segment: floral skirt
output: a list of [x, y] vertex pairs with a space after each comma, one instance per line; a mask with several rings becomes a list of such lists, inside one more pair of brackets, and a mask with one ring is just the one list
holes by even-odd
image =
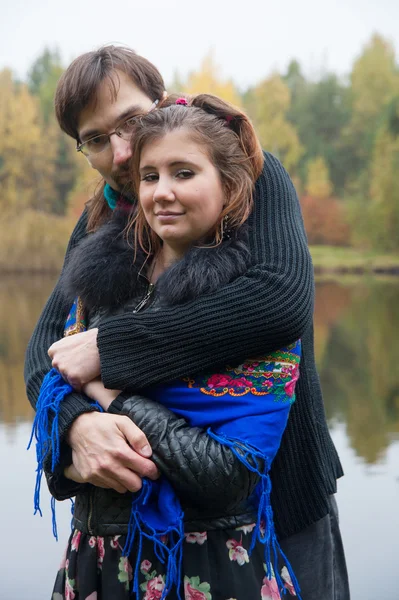
[[[246, 525], [236, 529], [189, 533], [185, 534], [185, 540], [183, 548], [183, 560], [181, 598], [185, 600], [277, 600], [281, 598], [275, 578], [268, 579], [265, 574], [264, 547], [260, 544], [256, 545], [250, 557], [248, 553], [252, 538], [251, 532], [256, 525]], [[57, 575], [51, 600], [160, 600], [165, 583], [165, 566], [155, 557], [151, 542], [145, 541], [143, 545], [142, 560], [140, 567], [140, 593], [137, 599], [132, 591], [132, 565], [135, 561], [121, 555], [126, 536], [115, 536], [95, 537], [75, 530], [71, 535], [64, 558]], [[296, 596], [287, 570], [284, 565], [280, 573], [287, 593]], [[168, 600], [176, 600], [178, 596], [174, 589], [167, 596]]]

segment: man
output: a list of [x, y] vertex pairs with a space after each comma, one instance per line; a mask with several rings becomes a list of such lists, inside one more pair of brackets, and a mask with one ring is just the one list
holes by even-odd
[[[245, 358], [278, 349], [299, 338], [303, 344], [296, 402], [293, 407], [283, 442], [272, 469], [273, 488], [272, 499], [277, 529], [284, 549], [301, 584], [304, 599], [350, 599], [333, 494], [342, 470], [328, 431], [313, 353], [313, 273], [297, 197], [289, 177], [276, 159], [266, 153], [264, 171], [256, 186], [254, 211], [250, 218], [251, 244], [254, 265], [246, 275], [217, 292], [185, 305], [157, 312], [150, 309], [137, 314], [123, 314], [104, 320], [99, 328], [62, 339], [64, 323], [70, 307], [58, 282], [41, 316], [28, 348], [25, 374], [29, 399], [34, 407], [43, 377], [52, 364], [76, 390], [61, 403], [59, 431], [63, 444], [62, 459], [70, 479], [124, 492], [141, 488], [141, 477], [157, 478], [157, 470], [151, 460], [151, 450], [143, 433], [126, 416], [95, 412], [81, 389], [89, 382], [101, 376], [104, 394], [109, 390], [135, 390], [221, 365], [239, 363]], [[153, 109], [165, 93], [162, 78], [153, 65], [129, 49], [109, 46], [77, 58], [60, 79], [56, 95], [56, 112], [61, 128], [76, 140], [78, 147], [115, 193], [122, 193], [128, 180], [128, 164], [131, 154], [129, 139], [129, 120], [136, 115]], [[67, 250], [66, 261], [75, 245], [97, 224], [108, 218], [110, 212], [101, 189], [84, 212], [73, 233]], [[66, 486], [75, 484], [65, 479]]]

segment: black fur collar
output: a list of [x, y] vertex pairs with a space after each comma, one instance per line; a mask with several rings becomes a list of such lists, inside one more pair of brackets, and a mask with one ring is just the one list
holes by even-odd
[[156, 284], [156, 292], [161, 304], [169, 306], [187, 302], [205, 294], [211, 293], [242, 275], [247, 271], [250, 265], [251, 258], [247, 242], [247, 235], [246, 228], [241, 227], [229, 240], [225, 240], [219, 245], [215, 247], [193, 247], [186, 253], [182, 259], [170, 267], [161, 275]]
[[[99, 230], [83, 239], [72, 252], [62, 276], [63, 289], [69, 300], [79, 295], [87, 310], [94, 311], [101, 309], [111, 311], [123, 306], [130, 300], [143, 293], [143, 280], [138, 274], [145, 261], [145, 254], [141, 251], [137, 252], [136, 261], [133, 263], [134, 253], [131, 241], [127, 241], [123, 231], [127, 221], [127, 213], [116, 210], [109, 222], [102, 226]], [[244, 226], [234, 233], [231, 239], [223, 241], [219, 246], [211, 248], [193, 248], [179, 261], [166, 270], [158, 280], [156, 286], [156, 295], [161, 305], [169, 306], [184, 303], [204, 294], [208, 294], [229, 283], [247, 271], [251, 261], [247, 241], [247, 228]]]

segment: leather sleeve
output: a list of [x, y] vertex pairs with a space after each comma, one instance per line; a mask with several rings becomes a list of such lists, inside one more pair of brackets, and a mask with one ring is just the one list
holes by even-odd
[[186, 502], [193, 506], [202, 507], [211, 505], [216, 510], [229, 510], [249, 497], [259, 481], [258, 476], [245, 467], [229, 448], [222, 445], [209, 436], [203, 429], [189, 426], [185, 419], [179, 417], [160, 404], [142, 396], [122, 393], [110, 406], [109, 412], [127, 415], [145, 433], [153, 451], [152, 458], [161, 472], [166, 476], [173, 486], [181, 501]]
[[85, 489], [89, 484], [85, 484], [77, 483], [65, 477], [61, 468], [57, 468], [54, 473], [45, 472], [48, 488], [50, 493], [57, 501], [61, 501], [75, 497], [79, 493], [83, 493]]

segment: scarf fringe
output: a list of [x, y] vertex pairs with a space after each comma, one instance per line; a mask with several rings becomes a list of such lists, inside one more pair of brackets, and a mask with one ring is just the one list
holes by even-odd
[[[36, 477], [34, 496], [34, 514], [39, 513], [42, 517], [42, 512], [40, 506], [40, 498], [41, 484], [45, 460], [50, 450], [52, 454], [51, 467], [52, 473], [59, 461], [60, 451], [60, 445], [58, 425], [58, 417], [61, 402], [65, 396], [72, 392], [72, 387], [64, 381], [58, 371], [54, 368], [44, 377], [36, 407], [36, 414], [33, 422], [31, 435], [27, 448], [29, 450], [35, 437], [36, 443], [36, 456], [37, 460]], [[58, 540], [55, 513], [55, 502], [52, 497], [51, 504], [54, 537]], [[51, 426], [51, 431], [49, 426], [51, 413], [53, 416], [53, 420]]]
[[[229, 438], [222, 434], [217, 434], [208, 428], [207, 434], [221, 444], [230, 448], [237, 458], [251, 471], [259, 475], [260, 481], [255, 491], [258, 498], [258, 509], [256, 525], [253, 531], [249, 554], [250, 556], [257, 542], [261, 543], [264, 547], [265, 556], [266, 574], [269, 580], [274, 576], [281, 594], [286, 594], [287, 590], [281, 577], [278, 567], [279, 557], [283, 560], [291, 578], [298, 600], [301, 600], [300, 588], [291, 566], [286, 556], [282, 550], [275, 534], [273, 513], [271, 504], [270, 495], [272, 486], [269, 471], [270, 467], [268, 459], [257, 449], [240, 441]], [[264, 534], [261, 528], [264, 523]]]
[[[26, 450], [30, 449], [34, 439], [36, 442], [36, 456], [37, 460], [36, 477], [33, 502], [34, 504], [34, 516], [37, 512], [42, 517], [42, 511], [40, 505], [41, 482], [44, 470], [44, 465], [47, 455], [51, 450], [51, 472], [54, 472], [55, 468], [59, 462], [60, 456], [60, 444], [58, 420], [61, 403], [64, 398], [73, 391], [73, 388], [65, 381], [57, 370], [53, 368], [46, 375], [43, 380], [36, 406], [36, 414], [33, 422], [31, 436]], [[54, 537], [58, 542], [58, 535], [56, 518], [55, 499], [53, 496], [51, 499], [52, 529]], [[103, 412], [102, 407], [95, 401], [94, 405], [99, 411]], [[51, 414], [53, 419], [50, 427]]]
[[139, 579], [143, 542], [144, 538], [152, 541], [155, 555], [162, 564], [166, 564], [166, 576], [165, 585], [159, 600], [165, 599], [173, 586], [175, 586], [178, 600], [182, 600], [180, 589], [183, 555], [184, 530], [183, 521], [183, 511], [177, 514], [175, 520], [178, 525], [169, 525], [162, 531], [157, 531], [144, 521], [141, 515], [143, 509], [148, 502], [153, 491], [153, 483], [147, 479], [143, 479], [143, 484], [139, 493], [134, 496], [132, 504], [127, 536], [122, 555], [127, 556], [131, 555], [134, 543], [137, 543], [135, 560], [133, 570], [134, 574], [132, 591], [139, 597], [140, 589]]

